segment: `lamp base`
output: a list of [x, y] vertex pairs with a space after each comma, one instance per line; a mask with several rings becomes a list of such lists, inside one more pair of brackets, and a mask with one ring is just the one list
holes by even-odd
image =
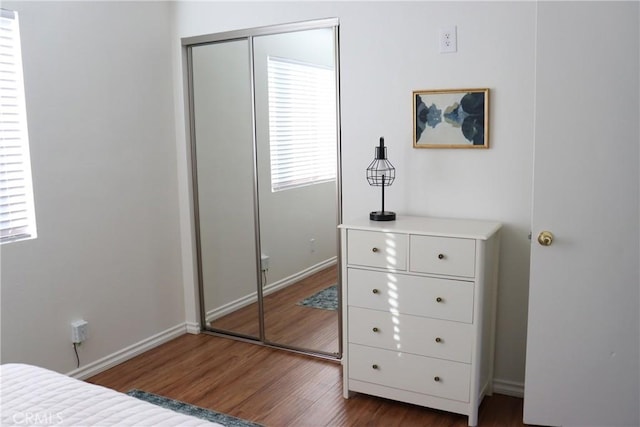
[[379, 221], [392, 221], [396, 219], [396, 215], [395, 212], [387, 211], [375, 211], [370, 213], [370, 220]]

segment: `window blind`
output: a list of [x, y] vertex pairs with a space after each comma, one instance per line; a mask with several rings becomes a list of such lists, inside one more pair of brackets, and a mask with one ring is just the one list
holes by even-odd
[[18, 21], [17, 13], [0, 8], [0, 243], [31, 237], [35, 237], [35, 218], [32, 192], [25, 102]]
[[269, 136], [270, 140], [271, 178], [272, 192], [334, 180], [336, 176], [337, 150], [336, 87], [334, 68], [275, 57], [268, 57]]

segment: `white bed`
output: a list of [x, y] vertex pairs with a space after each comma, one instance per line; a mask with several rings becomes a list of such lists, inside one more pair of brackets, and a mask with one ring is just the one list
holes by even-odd
[[2, 426], [65, 426], [80, 427], [103, 426], [210, 426], [223, 426], [194, 417], [177, 413], [113, 390], [100, 386], [84, 382], [46, 369], [24, 364], [0, 364], [0, 406]]

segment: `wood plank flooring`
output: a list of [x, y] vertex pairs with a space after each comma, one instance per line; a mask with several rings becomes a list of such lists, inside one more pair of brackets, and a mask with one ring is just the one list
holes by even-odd
[[[87, 381], [124, 392], [136, 388], [186, 402], [273, 427], [360, 426], [411, 427], [415, 426], [454, 427], [467, 425], [468, 417], [359, 394], [347, 400], [342, 397], [342, 370], [339, 363], [262, 346], [205, 334], [194, 335], [186, 334], [93, 377]], [[479, 426], [505, 427], [522, 426], [522, 399], [498, 395], [486, 397], [480, 409]]]

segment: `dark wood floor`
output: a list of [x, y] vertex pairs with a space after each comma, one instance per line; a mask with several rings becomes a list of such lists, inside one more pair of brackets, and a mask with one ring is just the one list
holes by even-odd
[[[332, 354], [339, 352], [339, 323], [337, 311], [305, 307], [297, 304], [302, 300], [320, 291], [337, 282], [337, 266], [331, 266], [276, 292], [270, 294], [264, 298], [265, 337], [267, 341], [294, 347]], [[210, 323], [212, 328], [253, 337], [259, 337], [258, 308], [256, 302]]]
[[[468, 417], [359, 394], [345, 401], [342, 396], [341, 367], [339, 363], [262, 346], [205, 334], [193, 335], [186, 334], [89, 379], [89, 382], [102, 385], [124, 392], [136, 388], [211, 409], [268, 426], [333, 426], [403, 426], [464, 427]], [[485, 398], [480, 408], [479, 425], [501, 427], [522, 426], [522, 399], [498, 395]]]

